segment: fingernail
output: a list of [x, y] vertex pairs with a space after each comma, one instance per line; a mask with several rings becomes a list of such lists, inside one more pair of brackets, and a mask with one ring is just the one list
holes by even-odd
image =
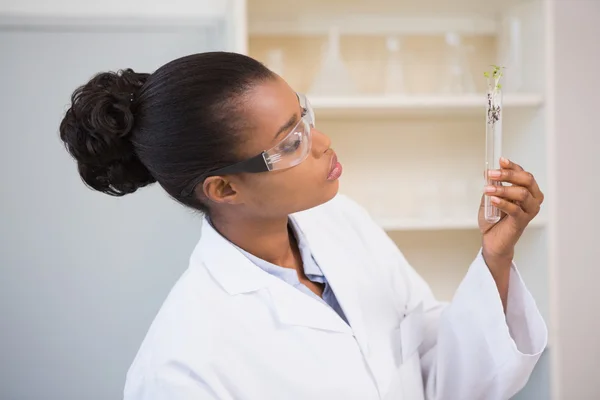
[[495, 196], [491, 196], [490, 198], [493, 203], [498, 204], [500, 202], [500, 198], [499, 198]]
[[488, 193], [494, 193], [496, 191], [496, 187], [494, 186], [486, 186], [485, 188], [485, 192]]
[[493, 177], [499, 177], [501, 176], [501, 172], [497, 170], [491, 170], [488, 172], [488, 176]]
[[508, 164], [509, 162], [509, 160], [507, 158], [503, 157], [502, 156], [500, 160], [504, 163]]

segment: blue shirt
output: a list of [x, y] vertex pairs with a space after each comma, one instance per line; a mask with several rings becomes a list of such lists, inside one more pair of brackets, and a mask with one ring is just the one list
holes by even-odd
[[322, 271], [313, 257], [306, 241], [294, 220], [291, 217], [289, 220], [298, 245], [302, 260], [305, 275], [312, 282], [323, 284], [324, 288], [321, 298], [300, 282], [296, 270], [290, 268], [286, 268], [273, 264], [255, 256], [234, 245], [243, 254], [252, 262], [257, 266], [266, 272], [280, 279], [309, 296], [310, 296], [330, 307], [349, 325], [348, 321], [332, 289]]

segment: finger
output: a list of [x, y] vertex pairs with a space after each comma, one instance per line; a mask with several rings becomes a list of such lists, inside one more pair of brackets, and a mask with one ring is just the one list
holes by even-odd
[[522, 185], [529, 188], [533, 196], [540, 201], [540, 203], [544, 201], [544, 196], [539, 187], [537, 181], [533, 175], [522, 168], [522, 166], [505, 157], [501, 157], [500, 160], [501, 167], [511, 170], [519, 171], [524, 173], [526, 176], [522, 179], [529, 185]]
[[535, 178], [530, 172], [514, 169], [502, 169], [500, 170], [489, 170], [488, 175], [490, 180], [500, 182], [505, 182], [524, 187], [528, 189], [535, 199], [543, 202], [543, 194], [540, 189]]
[[526, 188], [521, 186], [498, 186], [490, 185], [485, 188], [486, 194], [495, 196], [512, 202], [516, 202], [525, 212], [531, 215], [535, 215], [539, 212], [540, 204], [533, 196], [531, 192]]
[[518, 164], [517, 164], [510, 160], [504, 157], [500, 157], [500, 165], [502, 168], [515, 170], [518, 171], [524, 171], [524, 169]]
[[491, 196], [490, 199], [493, 205], [508, 215], [512, 217], [517, 219], [522, 218], [525, 212], [520, 206], [514, 203], [496, 196]]

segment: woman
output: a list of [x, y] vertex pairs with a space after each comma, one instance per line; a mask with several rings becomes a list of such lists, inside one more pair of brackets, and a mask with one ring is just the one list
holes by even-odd
[[256, 60], [238, 54], [215, 52], [188, 56], [172, 61], [150, 75], [126, 71], [99, 74], [75, 92], [59, 133], [77, 163], [80, 175], [90, 188], [119, 197], [157, 181], [173, 199], [204, 214], [203, 232], [187, 269], [170, 293], [154, 321], [128, 373], [124, 397], [128, 400], [229, 399], [447, 399], [452, 400], [507, 399], [523, 387], [546, 344], [547, 328], [512, 262], [515, 245], [526, 226], [539, 211], [543, 196], [533, 176], [514, 163], [504, 159], [495, 179], [513, 184], [488, 193], [506, 215], [493, 227], [479, 217], [483, 243], [450, 305], [437, 302], [424, 280], [412, 269], [391, 240], [355, 202], [337, 194], [341, 167], [328, 137], [315, 128], [313, 111], [304, 97]]

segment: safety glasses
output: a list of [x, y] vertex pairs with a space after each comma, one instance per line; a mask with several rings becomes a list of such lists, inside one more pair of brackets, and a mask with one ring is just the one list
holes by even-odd
[[270, 149], [264, 151], [253, 157], [237, 163], [221, 168], [210, 171], [204, 174], [193, 181], [182, 191], [182, 196], [186, 197], [191, 195], [197, 185], [205, 179], [210, 176], [244, 173], [256, 173], [280, 170], [293, 167], [304, 161], [307, 157], [310, 151], [312, 142], [311, 131], [315, 126], [315, 118], [314, 111], [304, 94], [296, 93], [302, 110], [302, 115], [299, 121], [283, 139], [276, 145]]

